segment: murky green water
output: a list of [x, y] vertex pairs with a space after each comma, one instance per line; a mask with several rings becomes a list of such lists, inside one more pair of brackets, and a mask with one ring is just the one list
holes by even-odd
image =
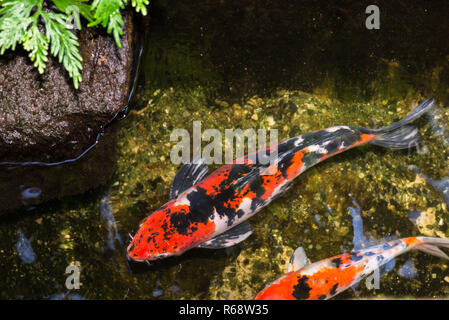
[[[352, 249], [353, 224], [348, 209], [354, 199], [361, 207], [366, 236], [380, 240], [389, 235], [404, 237], [418, 235], [449, 237], [449, 216], [443, 195], [421, 176], [408, 168], [413, 164], [434, 180], [448, 176], [449, 131], [443, 131], [449, 124], [449, 45], [445, 39], [449, 28], [443, 4], [434, 3], [406, 9], [389, 4], [380, 5], [383, 19], [380, 31], [367, 31], [364, 27], [364, 5], [320, 7], [314, 0], [297, 5], [265, 1], [228, 1], [218, 4], [214, 1], [201, 1], [195, 6], [172, 1], [154, 1], [151, 29], [145, 51], [138, 100], [141, 104], [118, 126], [117, 160], [103, 165], [116, 167], [108, 185], [82, 195], [47, 203], [32, 211], [22, 210], [1, 218], [0, 225], [0, 271], [3, 276], [0, 286], [0, 299], [46, 298], [63, 293], [77, 294], [87, 299], [242, 299], [252, 297], [267, 284], [284, 273], [291, 253], [300, 245], [304, 247], [310, 260], [315, 261]], [[277, 129], [281, 140], [306, 132], [335, 125], [355, 125], [369, 127], [381, 127], [402, 118], [420, 101], [427, 97], [435, 97], [439, 105], [439, 132], [434, 131], [426, 117], [415, 121], [425, 139], [419, 153], [415, 150], [393, 151], [374, 146], [364, 146], [329, 159], [302, 174], [287, 193], [250, 219], [254, 234], [236, 247], [220, 250], [194, 249], [179, 257], [159, 261], [153, 265], [129, 264], [124, 256], [129, 233], [134, 234], [141, 220], [168, 200], [170, 184], [178, 168], [170, 162], [170, 134], [174, 128], [184, 128], [192, 132], [192, 121], [201, 121], [203, 128]], [[398, 258], [394, 269], [382, 277], [379, 290], [368, 290], [362, 283], [356, 295], [351, 289], [336, 297], [341, 299], [386, 297], [403, 298], [431, 297], [446, 298], [449, 293], [449, 263], [423, 253], [412, 252]], [[100, 215], [100, 201], [108, 195], [124, 246], [115, 241], [116, 250], [108, 250], [108, 224]], [[27, 264], [22, 261], [16, 249], [19, 227], [29, 239], [36, 256], [36, 262]], [[65, 286], [67, 265], [77, 261], [81, 266], [81, 289], [69, 291]], [[398, 271], [409, 258], [418, 270], [415, 278], [407, 279], [399, 276]], [[421, 212], [416, 224], [410, 220], [409, 213], [414, 210]], [[429, 23], [440, 25], [440, 33], [424, 27]]]

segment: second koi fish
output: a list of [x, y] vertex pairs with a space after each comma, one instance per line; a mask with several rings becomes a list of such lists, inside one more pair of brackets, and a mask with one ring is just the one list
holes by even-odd
[[277, 148], [276, 166], [271, 166], [260, 161], [250, 161], [250, 156], [245, 156], [241, 164], [236, 162], [222, 166], [206, 177], [209, 169], [202, 159], [181, 167], [172, 184], [170, 195], [171, 200], [144, 219], [128, 248], [128, 258], [137, 261], [149, 261], [181, 254], [188, 250], [196, 247], [207, 248], [222, 248], [234, 245], [246, 239], [252, 232], [251, 226], [245, 221], [286, 191], [294, 179], [310, 167], [332, 156], [361, 145], [369, 143], [395, 149], [409, 148], [416, 145], [422, 139], [417, 128], [407, 124], [419, 117], [434, 104], [433, 98], [423, 102], [402, 120], [380, 129], [371, 129], [349, 126], [337, 126], [308, 133], [286, 140], [265, 150], [259, 150], [256, 160]]
[[340, 293], [358, 283], [369, 274], [389, 262], [396, 257], [412, 249], [416, 249], [444, 259], [449, 260], [449, 258], [438, 246], [449, 248], [449, 239], [428, 237], [411, 237], [391, 241], [378, 245], [325, 259], [309, 265], [303, 249], [299, 247], [292, 256], [287, 270], [289, 272], [269, 285], [256, 296], [254, 300], [317, 300], [328, 299]]

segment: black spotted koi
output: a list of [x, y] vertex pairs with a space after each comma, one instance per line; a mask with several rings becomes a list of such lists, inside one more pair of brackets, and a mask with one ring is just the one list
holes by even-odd
[[253, 232], [247, 220], [275, 199], [285, 193], [294, 179], [307, 169], [332, 156], [361, 145], [369, 143], [380, 146], [396, 149], [409, 148], [416, 145], [422, 139], [416, 127], [408, 124], [432, 107], [434, 100], [428, 98], [403, 119], [381, 129], [372, 129], [350, 126], [336, 126], [307, 133], [286, 140], [276, 145], [257, 152], [257, 159], [277, 150], [275, 166], [262, 163], [246, 155], [243, 160], [222, 166], [206, 177], [209, 167], [200, 159], [181, 167], [172, 184], [170, 195], [171, 200], [143, 220], [138, 231], [134, 236], [128, 248], [128, 258], [137, 261], [149, 261], [181, 254], [188, 250], [196, 247], [207, 248], [222, 248], [234, 245], [246, 239]]
[[396, 257], [413, 249], [419, 250], [435, 256], [449, 260], [449, 258], [438, 246], [449, 248], [449, 239], [428, 237], [411, 237], [391, 241], [378, 245], [328, 258], [308, 265], [302, 247], [297, 249], [290, 260], [288, 268], [289, 272], [272, 283], [255, 296], [254, 300], [309, 300], [328, 299], [355, 285], [367, 276]]

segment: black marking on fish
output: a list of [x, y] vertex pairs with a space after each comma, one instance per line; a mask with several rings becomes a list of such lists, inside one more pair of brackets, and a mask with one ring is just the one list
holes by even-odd
[[332, 295], [332, 296], [336, 294], [336, 291], [338, 287], [338, 283], [336, 283], [332, 288], [330, 291], [330, 295]]
[[296, 299], [300, 300], [304, 300], [308, 298], [309, 298], [311, 289], [313, 289], [306, 282], [310, 279], [306, 276], [301, 276], [301, 274], [298, 278], [298, 282], [293, 288], [294, 290], [292, 294]]
[[387, 242], [383, 244], [382, 245], [382, 250], [388, 250], [393, 248], [396, 246], [393, 244], [391, 244]]
[[336, 258], [330, 261], [335, 265], [335, 268], [339, 268], [342, 263], [341, 259], [340, 258]]
[[321, 157], [325, 155], [324, 154], [320, 154], [316, 152], [308, 152], [306, 153], [305, 153], [302, 159], [303, 162], [305, 167], [308, 168], [309, 168], [318, 163]]
[[363, 255], [359, 255], [359, 253], [357, 252], [351, 252], [350, 255], [351, 253], [350, 259], [354, 262], [356, 262], [362, 259], [363, 259]]
[[339, 139], [335, 139], [326, 145], [325, 147], [329, 154], [332, 154], [338, 151], [341, 145], [341, 140]]

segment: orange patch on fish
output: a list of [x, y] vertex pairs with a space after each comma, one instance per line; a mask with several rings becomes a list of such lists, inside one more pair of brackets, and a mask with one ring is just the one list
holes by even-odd
[[304, 165], [302, 159], [305, 153], [309, 151], [308, 150], [307, 148], [305, 149], [300, 151], [294, 154], [292, 158], [292, 164], [288, 167], [286, 171], [287, 179], [292, 179], [298, 175], [301, 171]]

